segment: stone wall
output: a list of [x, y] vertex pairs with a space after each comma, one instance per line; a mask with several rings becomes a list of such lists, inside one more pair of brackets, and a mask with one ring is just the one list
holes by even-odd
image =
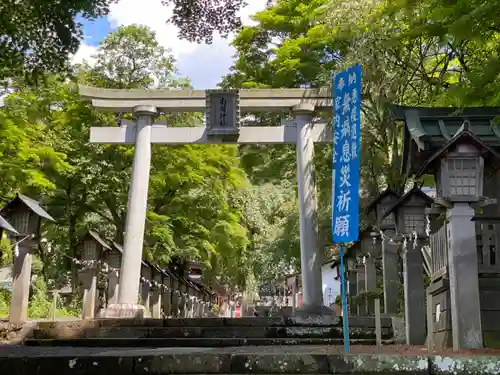
[[[480, 297], [481, 309], [481, 319], [484, 343], [487, 348], [500, 348], [500, 276], [492, 274], [479, 276]], [[432, 283], [427, 289], [427, 293], [432, 295], [432, 309], [434, 326], [433, 329], [434, 341], [436, 348], [452, 347], [451, 305], [450, 304], [449, 279], [444, 278]]]

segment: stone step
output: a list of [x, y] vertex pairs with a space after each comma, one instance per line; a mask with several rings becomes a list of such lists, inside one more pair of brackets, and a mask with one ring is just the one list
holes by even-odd
[[[196, 327], [211, 327], [234, 326], [238, 327], [242, 326], [281, 327], [297, 326], [328, 327], [335, 326], [342, 327], [342, 318], [331, 316], [309, 317], [252, 317], [230, 318], [180, 318], [158, 319], [102, 319], [82, 320], [70, 322], [38, 322], [38, 328], [52, 328], [74, 326], [99, 328], [106, 327], [183, 327], [187, 326]], [[373, 317], [349, 317], [349, 325], [352, 329], [363, 328], [375, 328], [375, 321]], [[392, 322], [390, 318], [384, 317], [381, 320], [381, 327], [392, 327]]]
[[472, 374], [495, 375], [500, 372], [498, 352], [487, 355], [483, 352], [454, 356], [451, 352], [435, 354], [429, 353], [419, 347], [410, 350], [396, 346], [372, 347], [351, 347], [351, 352], [345, 356], [343, 347], [333, 346], [314, 347], [286, 346], [221, 348], [217, 349], [203, 348], [73, 348], [63, 347], [55, 348], [12, 346], [4, 347], [0, 346], [0, 374], [31, 375], [54, 375], [58, 373], [66, 375], [179, 375], [218, 374], [222, 375], [293, 374], [297, 375], [320, 374], [343, 375], [347, 374], [366, 375], [414, 375], [418, 374], [447, 375], [467, 375]]
[[[65, 326], [67, 327], [36, 329], [33, 333], [33, 339], [67, 339], [90, 338], [239, 338], [239, 337], [250, 338], [343, 338], [343, 331], [341, 327], [324, 327], [326, 326], [314, 327], [308, 326], [304, 327], [294, 326], [284, 327], [238, 326], [204, 327], [189, 326], [171, 327], [105, 327], [101, 328], [73, 326]], [[350, 331], [350, 337], [357, 339], [370, 339], [375, 337], [375, 333], [373, 330], [359, 329]], [[392, 330], [385, 327], [382, 330], [382, 337], [386, 339], [392, 337]]]
[[[28, 346], [77, 347], [147, 347], [152, 348], [185, 347], [206, 347], [213, 348], [247, 346], [272, 346], [301, 345], [343, 345], [343, 339], [337, 338], [300, 338], [298, 339], [288, 338], [194, 338], [95, 338], [81, 338], [77, 339], [27, 339], [24, 344]], [[351, 345], [376, 345], [375, 339], [350, 339]], [[383, 340], [385, 345], [393, 344], [392, 340]]]

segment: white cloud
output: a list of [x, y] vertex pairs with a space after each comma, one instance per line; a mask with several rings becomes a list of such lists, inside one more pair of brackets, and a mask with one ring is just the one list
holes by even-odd
[[[206, 88], [213, 87], [228, 70], [232, 62], [232, 57], [234, 50], [230, 45], [231, 36], [227, 41], [217, 36], [212, 45], [204, 45], [181, 40], [177, 36], [177, 28], [173, 25], [165, 22], [172, 15], [172, 8], [163, 6], [160, 0], [121, 0], [116, 4], [111, 5], [109, 18], [112, 28], [134, 24], [146, 25], [156, 32], [157, 39], [165, 47], [171, 49], [173, 54], [178, 60], [177, 67], [182, 75], [189, 77], [196, 88]], [[264, 8], [268, 0], [250, 0], [248, 5], [240, 13], [244, 24], [253, 24], [249, 17]], [[75, 63], [89, 58], [95, 52], [95, 48], [83, 42], [78, 53], [72, 58]]]
[[91, 64], [95, 61], [92, 57], [96, 52], [96, 48], [87, 44], [86, 43], [82, 41], [77, 52], [72, 58], [72, 62], [75, 63], [79, 63], [84, 61], [85, 60]]

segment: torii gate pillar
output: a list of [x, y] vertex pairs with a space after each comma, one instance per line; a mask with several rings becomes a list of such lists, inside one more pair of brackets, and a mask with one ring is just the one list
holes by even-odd
[[157, 107], [149, 105], [140, 105], [133, 108], [133, 114], [136, 120], [135, 133], [135, 145], [130, 185], [128, 206], [125, 226], [124, 243], [118, 297], [118, 303], [109, 305], [104, 314], [105, 316], [120, 317], [143, 317], [146, 313], [145, 307], [137, 302], [141, 273], [141, 267], [143, 255], [143, 246], [147, 209], [147, 203], [151, 161], [151, 131], [153, 120], [158, 114]]
[[314, 105], [306, 104], [292, 107], [292, 112], [295, 116], [295, 122], [297, 130], [296, 152], [297, 164], [298, 200], [300, 227], [300, 244], [303, 305], [298, 311], [303, 311], [307, 313], [322, 313], [323, 308], [322, 277], [321, 269], [322, 255], [317, 245], [317, 203], [313, 161], [314, 149], [314, 142], [311, 133], [313, 125], [312, 121]]

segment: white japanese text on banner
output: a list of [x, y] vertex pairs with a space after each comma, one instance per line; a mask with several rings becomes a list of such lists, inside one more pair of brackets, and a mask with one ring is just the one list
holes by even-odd
[[360, 173], [360, 113], [362, 69], [359, 64], [335, 75], [332, 87], [332, 95], [334, 99], [334, 140], [333, 163], [334, 172], [332, 229], [334, 244], [358, 241], [359, 225], [359, 195]]

